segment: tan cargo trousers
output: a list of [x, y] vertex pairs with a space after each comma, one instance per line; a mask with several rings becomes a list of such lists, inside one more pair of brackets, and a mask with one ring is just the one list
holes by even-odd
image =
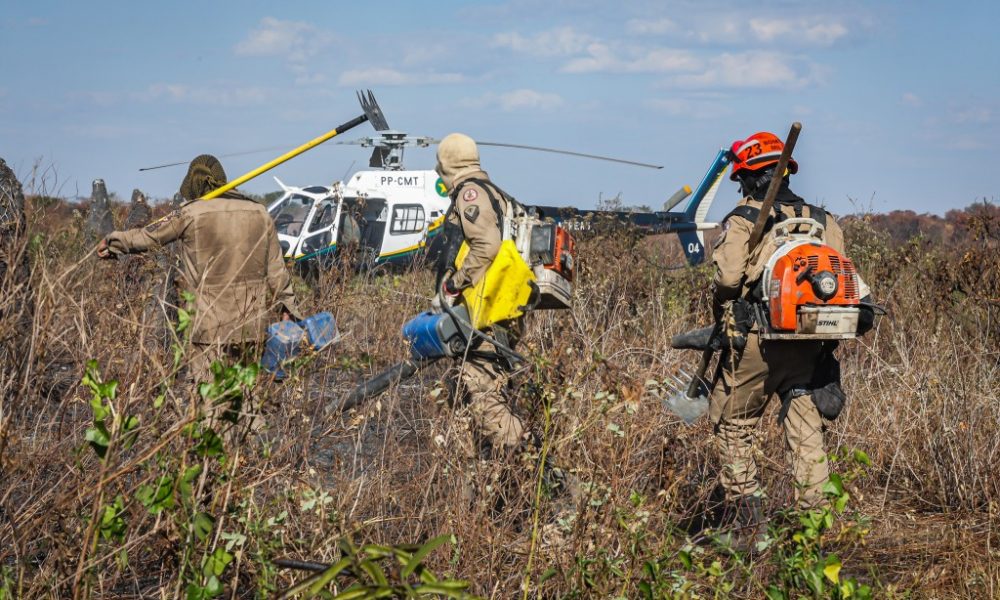
[[[761, 341], [755, 331], [748, 335], [746, 348], [740, 353], [723, 353], [724, 362], [717, 371], [710, 398], [710, 417], [715, 425], [715, 439], [722, 465], [720, 481], [729, 500], [759, 494], [760, 486], [755, 453], [759, 451], [756, 439], [756, 428], [770, 399], [790, 388], [808, 388], [822, 343], [807, 341]], [[828, 479], [829, 471], [823, 444], [823, 421], [809, 394], [792, 399], [783, 427], [796, 483], [796, 499], [801, 507], [813, 506], [823, 501], [822, 489]]]
[[[500, 361], [476, 355], [469, 355], [461, 366], [459, 378], [466, 397], [465, 408], [468, 412], [474, 432], [490, 445], [496, 453], [509, 453], [519, 447], [526, 438], [526, 432], [523, 422], [513, 411], [503, 393], [509, 381], [510, 374]], [[490, 344], [484, 343], [478, 350], [488, 352], [493, 348]]]
[[[198, 388], [199, 383], [215, 381], [210, 368], [213, 362], [219, 361], [226, 365], [232, 365], [236, 363], [249, 364], [259, 360], [260, 346], [252, 343], [244, 344], [211, 344], [191, 343], [186, 357], [188, 361], [186, 379], [192, 390], [195, 397], [199, 397]], [[248, 424], [251, 431], [259, 431], [264, 423], [260, 416], [252, 413], [250, 405], [241, 406], [238, 414], [232, 414], [229, 401], [211, 404], [206, 403], [201, 406], [208, 424], [216, 430], [225, 430], [228, 438], [232, 428], [223, 420], [229, 411], [229, 418], [250, 416], [253, 420]], [[241, 421], [241, 427], [245, 426]]]

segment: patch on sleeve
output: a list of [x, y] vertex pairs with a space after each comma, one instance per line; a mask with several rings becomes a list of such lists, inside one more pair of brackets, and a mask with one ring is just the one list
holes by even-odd
[[463, 193], [463, 200], [470, 202], [475, 201], [478, 197], [478, 191], [473, 188], [467, 188]]
[[722, 231], [719, 237], [715, 241], [713, 245], [713, 250], [717, 249], [724, 242], [726, 235], [729, 230], [731, 225], [731, 221], [727, 218], [722, 225]]
[[[463, 212], [465, 217], [469, 223], [475, 223], [480, 213], [479, 207], [474, 205], [466, 208]], [[475, 190], [468, 190], [471, 191], [475, 194]]]
[[144, 229], [149, 233], [153, 233], [173, 220], [180, 217], [180, 210], [178, 209], [171, 212], [147, 225]]

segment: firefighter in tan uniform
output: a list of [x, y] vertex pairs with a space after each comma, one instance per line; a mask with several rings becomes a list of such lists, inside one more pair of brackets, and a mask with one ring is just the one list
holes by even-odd
[[188, 359], [188, 378], [197, 383], [211, 380], [210, 363], [219, 359], [257, 361], [259, 344], [263, 341], [267, 326], [277, 318], [300, 318], [289, 275], [286, 268], [274, 225], [265, 207], [233, 190], [209, 201], [196, 200], [227, 182], [220, 161], [209, 155], [201, 155], [192, 162], [180, 190], [182, 196], [191, 200], [163, 218], [143, 228], [113, 232], [99, 244], [98, 257], [111, 258], [121, 254], [141, 253], [180, 240], [178, 286], [195, 296]]
[[[761, 341], [757, 334], [757, 325], [748, 323], [746, 303], [759, 302], [759, 280], [768, 252], [767, 244], [761, 241], [756, 248], [749, 248], [749, 239], [783, 146], [781, 140], [769, 133], [758, 133], [746, 140], [733, 143], [733, 170], [731, 179], [739, 182], [744, 197], [724, 221], [722, 235], [716, 243], [713, 256], [715, 267], [713, 306], [716, 318], [745, 331], [735, 334], [746, 341], [741, 351], [736, 344], [724, 351], [712, 385], [708, 412], [715, 426], [716, 441], [722, 464], [720, 480], [735, 519], [741, 527], [757, 528], [763, 523], [762, 498], [755, 456], [755, 430], [770, 399], [777, 396], [782, 402], [780, 414], [796, 483], [796, 497], [801, 507], [814, 506], [823, 502], [823, 488], [829, 474], [823, 440], [824, 422], [814, 402], [811, 386], [817, 361], [823, 349], [823, 341]], [[834, 218], [821, 208], [809, 205], [788, 188], [788, 176], [797, 172], [797, 163], [792, 159], [783, 178], [766, 231], [777, 221], [795, 217], [812, 218], [825, 226], [825, 243], [840, 253], [844, 252], [844, 234]]]
[[[447, 136], [440, 142], [437, 153], [438, 163], [436, 169], [449, 192], [453, 203], [447, 220], [451, 227], [459, 229], [470, 250], [459, 268], [442, 283], [446, 294], [455, 299], [465, 288], [473, 286], [485, 275], [501, 247], [503, 219], [517, 209], [514, 202], [490, 181], [480, 165], [478, 150], [474, 141], [466, 135], [456, 133]], [[468, 400], [467, 406], [475, 428], [495, 452], [510, 452], [521, 446], [527, 437], [523, 422], [512, 410], [503, 393], [509, 379], [510, 364], [491, 344], [485, 342], [472, 350], [461, 365], [460, 380]], [[521, 324], [518, 320], [493, 326], [490, 335], [508, 347], [513, 347]]]

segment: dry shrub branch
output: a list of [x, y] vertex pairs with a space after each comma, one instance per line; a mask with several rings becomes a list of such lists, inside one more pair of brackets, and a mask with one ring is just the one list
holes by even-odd
[[[668, 349], [671, 335], [707, 322], [711, 269], [666, 270], [673, 242], [611, 230], [581, 241], [576, 301], [573, 311], [537, 313], [530, 320], [524, 348], [531, 359], [513, 392], [518, 407], [554, 459], [581, 481], [583, 493], [571, 512], [537, 488], [537, 465], [528, 456], [510, 480], [492, 461], [462, 462], [459, 449], [470, 442], [443, 383], [446, 365], [433, 365], [352, 412], [327, 414], [324, 410], [362, 380], [406, 356], [400, 325], [428, 305], [432, 276], [423, 270], [381, 274], [326, 271], [314, 285], [298, 284], [307, 309], [332, 311], [346, 337], [336, 349], [308, 359], [281, 385], [244, 370], [220, 375], [252, 406], [262, 405], [268, 426], [236, 445], [218, 441], [192, 423], [193, 391], [173, 385], [179, 341], [164, 271], [170, 258], [153, 255], [107, 265], [88, 259], [82, 216], [36, 189], [8, 264], [30, 258], [30, 287], [17, 288], [15, 266], [2, 272], [0, 419], [0, 587], [13, 597], [268, 597], [307, 576], [275, 565], [280, 557], [332, 564], [366, 544], [390, 546], [455, 536], [424, 557], [427, 571], [471, 583], [469, 590], [482, 597], [760, 597], [784, 572], [766, 555], [750, 561], [719, 551], [699, 535], [711, 517], [717, 470], [707, 421], [686, 427], [659, 404], [664, 380], [695, 363], [697, 357]], [[995, 223], [969, 222], [970, 241], [948, 246], [915, 238], [901, 245], [863, 217], [847, 226], [851, 254], [891, 315], [864, 339], [841, 349], [850, 403], [828, 432], [828, 447], [863, 451], [871, 459], [862, 476], [847, 482], [852, 509], [824, 536], [824, 551], [837, 552], [847, 573], [886, 597], [996, 597], [1000, 592], [1000, 476], [1000, 401], [1000, 264]], [[772, 509], [789, 504], [793, 493], [773, 408], [766, 419], [761, 466]], [[563, 545], [532, 544], [534, 513], [562, 529]], [[100, 419], [109, 434], [104, 457], [95, 451]], [[96, 361], [89, 386], [81, 385], [88, 361]], [[463, 484], [467, 469], [474, 469], [474, 490]], [[344, 587], [352, 577], [341, 573], [330, 585]], [[501, 490], [507, 494], [501, 510], [494, 501]]]

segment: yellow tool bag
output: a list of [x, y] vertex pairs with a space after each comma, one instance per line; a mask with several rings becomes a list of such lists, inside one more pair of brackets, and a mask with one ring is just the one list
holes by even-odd
[[[522, 309], [528, 302], [532, 292], [532, 283], [536, 278], [533, 271], [520, 254], [512, 240], [504, 240], [491, 266], [475, 286], [465, 289], [462, 294], [465, 303], [469, 311], [471, 323], [476, 329], [483, 329], [495, 323], [516, 318], [524, 314]], [[463, 243], [455, 260], [455, 267], [460, 268], [469, 251], [468, 243]]]

